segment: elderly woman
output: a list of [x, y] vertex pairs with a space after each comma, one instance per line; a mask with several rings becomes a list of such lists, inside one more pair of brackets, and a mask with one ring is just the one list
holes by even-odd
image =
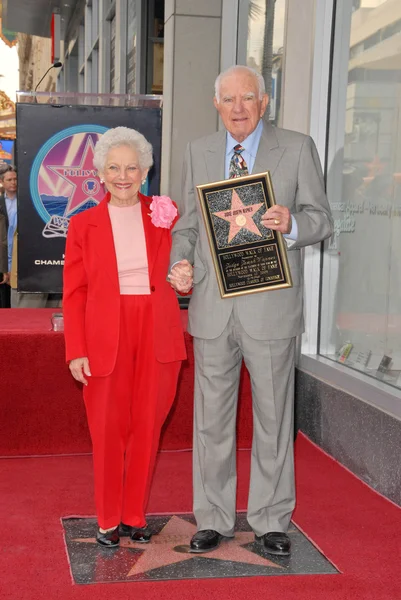
[[120, 535], [129, 535], [134, 542], [149, 542], [151, 534], [146, 525], [145, 511], [161, 428], [173, 402], [180, 366], [186, 354], [178, 303], [174, 292], [167, 280], [171, 242], [171, 229], [177, 218], [177, 209], [171, 200], [165, 196], [149, 198], [140, 194], [139, 189], [153, 163], [152, 147], [138, 131], [124, 127], [117, 127], [106, 132], [95, 146], [94, 163], [108, 192], [99, 205], [71, 218], [66, 244], [63, 305], [65, 324], [66, 356], [72, 374], [76, 380], [84, 384], [84, 399], [93, 448], [95, 496], [98, 524], [97, 541], [101, 546], [114, 547], [118, 545]]

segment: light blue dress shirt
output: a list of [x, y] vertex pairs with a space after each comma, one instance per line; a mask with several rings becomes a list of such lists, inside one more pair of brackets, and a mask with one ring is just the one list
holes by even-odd
[[17, 212], [17, 197], [16, 197], [12, 199], [7, 196], [7, 193], [5, 193], [5, 200], [8, 218], [10, 222], [13, 218]]
[[7, 212], [9, 223], [7, 235], [8, 251], [8, 270], [10, 273], [11, 269], [12, 251], [13, 247], [14, 235], [17, 225], [17, 196], [13, 199], [8, 198], [5, 193], [5, 200]]
[[[240, 145], [245, 149], [241, 154], [247, 165], [249, 174], [251, 174], [253, 169], [263, 129], [263, 123], [261, 119], [256, 128]], [[238, 143], [231, 135], [229, 132], [227, 132], [225, 166], [225, 179], [229, 179], [229, 169], [232, 156], [234, 152], [234, 148]], [[284, 237], [289, 240], [296, 241], [298, 237], [298, 229], [296, 220], [292, 214], [291, 216], [292, 222], [292, 226], [290, 234], [284, 234]]]

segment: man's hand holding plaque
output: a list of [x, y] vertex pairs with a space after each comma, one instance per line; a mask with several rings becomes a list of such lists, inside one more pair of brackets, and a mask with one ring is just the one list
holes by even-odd
[[291, 214], [288, 208], [284, 206], [279, 205], [275, 205], [270, 207], [261, 218], [261, 223], [267, 228], [277, 231], [281, 232], [283, 234], [290, 234], [292, 227], [292, 221]]

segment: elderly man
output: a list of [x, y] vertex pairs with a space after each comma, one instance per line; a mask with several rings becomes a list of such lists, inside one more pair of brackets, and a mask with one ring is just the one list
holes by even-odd
[[[313, 141], [306, 135], [273, 127], [262, 119], [268, 104], [263, 78], [247, 67], [235, 66], [220, 74], [216, 81], [214, 102], [226, 130], [189, 143], [185, 156], [182, 198], [179, 204], [180, 218], [173, 231], [170, 282], [181, 293], [188, 292], [193, 283], [193, 291], [189, 309], [189, 332], [194, 336], [195, 370], [195, 403], [193, 459], [194, 509], [198, 530], [191, 540], [190, 551], [199, 553], [215, 550], [223, 540], [233, 537], [236, 512], [236, 414], [239, 378], [243, 358], [250, 374], [252, 386], [254, 430], [247, 518], [257, 540], [270, 554], [287, 555], [291, 552], [287, 531], [295, 503], [293, 455], [293, 410], [295, 339], [303, 330], [303, 307], [301, 261], [301, 248], [329, 237], [332, 231], [330, 209], [325, 195], [322, 171]], [[197, 199], [196, 186], [237, 176], [267, 171], [271, 173], [277, 205], [267, 210], [262, 218], [263, 226], [284, 233], [289, 251], [288, 256], [293, 282], [290, 288], [221, 299], [200, 206]]]
[[[3, 215], [7, 232], [8, 242], [8, 251], [11, 257], [13, 235], [16, 224], [17, 214], [17, 177], [16, 170], [12, 165], [1, 165], [0, 172], [0, 181], [3, 188], [3, 192], [0, 196], [0, 214]], [[0, 294], [2, 308], [10, 308], [9, 265], [7, 265], [7, 271], [2, 273]]]

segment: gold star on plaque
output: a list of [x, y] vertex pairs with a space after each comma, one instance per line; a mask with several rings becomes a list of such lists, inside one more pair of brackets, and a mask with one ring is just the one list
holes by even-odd
[[235, 189], [232, 192], [231, 206], [229, 210], [221, 211], [212, 214], [231, 223], [228, 238], [228, 243], [230, 243], [239, 232], [243, 228], [261, 237], [262, 237], [262, 233], [259, 230], [253, 219], [254, 214], [264, 205], [262, 203], [258, 203], [250, 205], [244, 205]]

